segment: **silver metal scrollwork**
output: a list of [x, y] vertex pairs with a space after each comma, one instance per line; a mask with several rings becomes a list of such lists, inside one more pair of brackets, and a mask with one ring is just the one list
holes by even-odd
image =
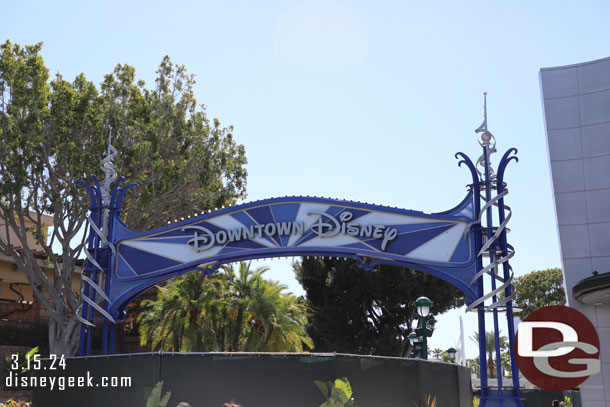
[[[82, 284], [80, 293], [82, 300], [91, 306], [107, 319], [113, 323], [116, 323], [115, 319], [99, 304], [103, 299], [108, 302], [110, 301], [102, 288], [105, 274], [105, 271], [86, 248], [83, 249], [86, 257], [95, 268], [101, 272], [98, 275], [98, 281], [95, 281], [88, 277], [83, 273], [81, 276], [82, 281], [89, 284], [96, 294], [94, 298], [99, 297], [99, 300], [96, 302], [85, 293], [85, 285]], [[94, 232], [99, 236], [101, 241], [105, 242], [106, 246], [110, 248], [113, 253], [116, 253], [116, 249], [112, 243], [108, 241], [100, 229], [95, 224], [90, 215], [87, 220], [89, 225]], [[81, 303], [75, 315], [79, 321], [89, 326], [94, 326], [94, 324], [81, 316], [81, 312], [83, 303]]]
[[106, 155], [101, 161], [101, 168], [105, 175], [104, 181], [101, 187], [103, 205], [107, 206], [110, 204], [111, 194], [111, 187], [112, 183], [116, 180], [118, 176], [117, 172], [114, 167], [113, 161], [117, 155], [117, 151], [115, 147], [111, 144], [111, 136], [112, 134], [110, 130], [108, 141], [108, 150]]
[[[472, 310], [482, 303], [491, 298], [495, 300], [492, 304], [484, 307], [485, 311], [489, 311], [498, 308], [512, 300], [515, 296], [514, 289], [511, 295], [497, 301], [497, 295], [501, 293], [512, 284], [514, 274], [512, 268], [508, 263], [509, 277], [505, 280], [498, 271], [500, 266], [510, 260], [515, 255], [513, 247], [507, 244], [507, 251], [506, 255], [499, 247], [497, 242], [503, 232], [507, 231], [507, 225], [513, 215], [510, 206], [503, 205], [506, 215], [491, 237], [486, 239], [477, 256], [482, 257], [491, 256], [490, 263], [476, 273], [469, 284], [473, 285], [483, 274], [489, 274], [495, 279], [501, 282], [502, 284], [471, 303], [467, 308], [467, 312]], [[477, 159], [475, 167], [480, 177], [486, 180], [486, 170], [491, 189], [499, 192], [488, 201], [484, 194], [485, 184], [481, 183], [478, 191], [485, 204], [480, 210], [478, 219], [468, 225], [467, 231], [475, 224], [482, 225], [483, 216], [490, 207], [498, 207], [499, 201], [505, 197], [509, 192], [507, 188], [498, 188], [499, 180], [492, 167], [490, 157], [496, 151], [496, 139], [487, 127], [486, 92], [484, 92], [484, 121], [474, 132], [482, 134], [479, 143], [483, 148], [484, 153]], [[487, 225], [488, 229], [494, 225]]]
[[[108, 227], [109, 207], [111, 199], [111, 185], [119, 177], [114, 167], [113, 162], [117, 155], [117, 150], [111, 143], [111, 139], [112, 133], [110, 132], [108, 139], [108, 150], [106, 155], [101, 161], [101, 168], [105, 175], [104, 181], [98, 190], [101, 194], [103, 208], [102, 213], [102, 223], [100, 228], [92, 218], [90, 214], [87, 219], [88, 228], [98, 236], [102, 246], [110, 249], [115, 256], [116, 252], [114, 245], [107, 239], [108, 231]], [[89, 262], [99, 271], [96, 282], [81, 272], [81, 279], [83, 283], [80, 290], [82, 301], [76, 312], [77, 319], [82, 323], [89, 326], [95, 326], [92, 322], [81, 316], [82, 308], [83, 304], [86, 303], [96, 310], [105, 318], [114, 323], [116, 323], [115, 319], [100, 305], [101, 300], [110, 301], [103, 289], [105, 276], [106, 272], [85, 246], [84, 253]], [[94, 292], [93, 298], [89, 297], [85, 291], [85, 282]], [[99, 298], [97, 301], [93, 299]]]

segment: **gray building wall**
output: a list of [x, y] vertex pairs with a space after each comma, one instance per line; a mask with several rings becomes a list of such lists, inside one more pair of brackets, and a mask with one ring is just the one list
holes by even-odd
[[591, 377], [581, 385], [581, 393], [584, 407], [610, 407], [610, 298], [602, 305], [584, 305], [572, 296], [572, 287], [581, 280], [592, 275], [594, 270], [600, 273], [610, 272], [610, 57], [602, 60], [567, 66], [541, 69], [540, 78], [554, 197], [564, 276], [567, 291], [568, 305], [584, 313], [597, 328], [601, 344], [600, 357], [602, 364], [602, 372]]

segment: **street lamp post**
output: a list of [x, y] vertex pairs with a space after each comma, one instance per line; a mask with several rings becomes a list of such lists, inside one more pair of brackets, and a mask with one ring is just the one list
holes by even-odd
[[410, 357], [417, 357], [416, 347], [416, 343], [420, 342], [419, 341], [418, 335], [414, 332], [412, 332], [406, 337], [409, 339], [411, 346], [411, 352]]
[[455, 358], [457, 351], [455, 348], [451, 347], [447, 350], [447, 352], [450, 358], [452, 363], [455, 363]]
[[427, 338], [432, 336], [433, 330], [427, 327], [427, 318], [430, 312], [430, 306], [432, 305], [432, 301], [426, 297], [421, 296], [415, 302], [417, 307], [417, 311], [421, 321], [420, 328], [414, 329], [417, 335], [422, 343], [421, 358], [428, 360]]

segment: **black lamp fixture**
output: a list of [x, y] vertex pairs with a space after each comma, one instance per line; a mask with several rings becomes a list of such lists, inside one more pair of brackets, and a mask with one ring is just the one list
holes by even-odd
[[457, 351], [455, 348], [451, 347], [448, 350], [447, 348], [447, 352], [450, 358], [452, 363], [455, 363], [455, 358]]
[[415, 302], [417, 309], [418, 314], [420, 317], [420, 327], [415, 329], [415, 331], [421, 342], [422, 343], [421, 358], [428, 360], [427, 338], [432, 336], [433, 330], [427, 327], [427, 319], [429, 315], [432, 301], [426, 297], [421, 296]]

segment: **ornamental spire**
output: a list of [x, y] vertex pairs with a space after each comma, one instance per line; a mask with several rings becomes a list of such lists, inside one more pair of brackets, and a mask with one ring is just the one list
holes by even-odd
[[117, 155], [117, 150], [111, 143], [112, 134], [112, 130], [110, 128], [108, 139], [108, 148], [106, 156], [101, 160], [101, 168], [105, 175], [104, 181], [101, 188], [102, 198], [102, 202], [104, 206], [108, 206], [110, 204], [111, 192], [111, 184], [118, 178], [117, 172], [114, 168], [113, 161], [112, 161]]
[[487, 129], [487, 113], [486, 98], [487, 92], [483, 92], [484, 98], [484, 118], [483, 122], [475, 131], [475, 133], [481, 133], [481, 139], [479, 143], [486, 153], [486, 158], [485, 153], [478, 159], [476, 165], [478, 174], [482, 176], [485, 174], [485, 157], [487, 160], [487, 172], [488, 170], [490, 179], [495, 179], [495, 174], [491, 163], [490, 156], [497, 151], [495, 147], [496, 143], [495, 138], [491, 132]]
[[484, 118], [483, 122], [475, 131], [476, 133], [487, 132], [488, 132], [487, 125], [487, 115], [486, 102], [486, 98], [487, 92], [483, 92], [484, 98]]

